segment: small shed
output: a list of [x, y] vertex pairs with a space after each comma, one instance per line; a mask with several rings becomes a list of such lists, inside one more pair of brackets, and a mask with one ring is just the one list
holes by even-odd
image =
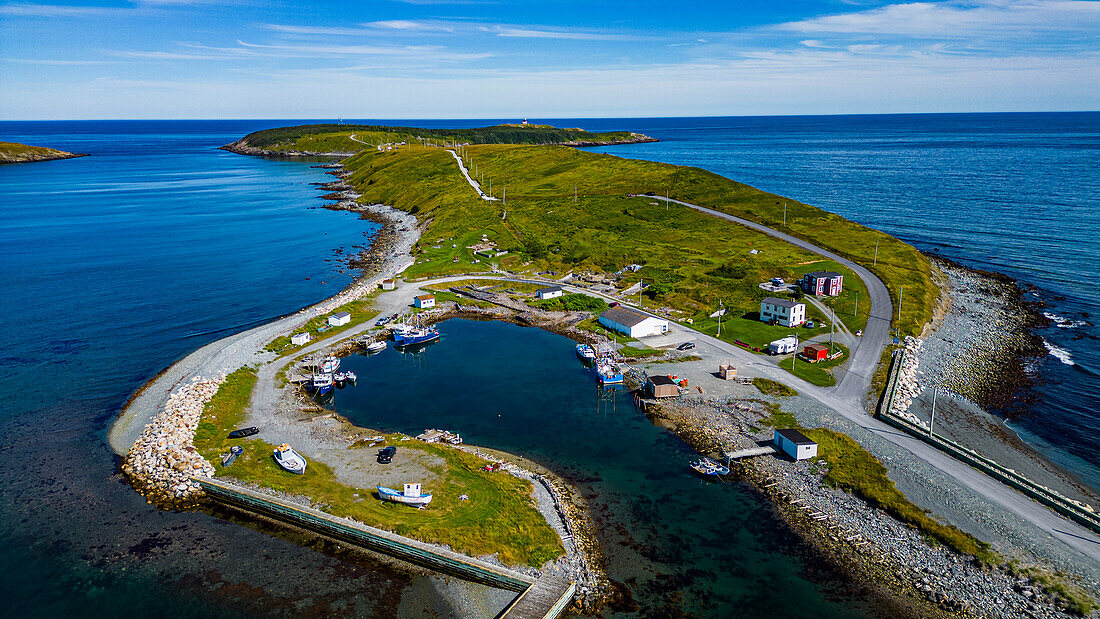
[[555, 286], [539, 289], [536, 293], [536, 297], [542, 300], [560, 297], [565, 293], [560, 286]]
[[736, 367], [730, 364], [720, 364], [719, 369], [719, 373], [720, 377], [724, 380], [731, 380], [736, 379], [737, 375]]
[[311, 336], [309, 332], [305, 332], [301, 333], [291, 334], [290, 340], [292, 345], [297, 346], [303, 345], [307, 343], [311, 340]]
[[796, 461], [811, 458], [817, 456], [819, 446], [796, 429], [774, 429], [773, 442], [776, 448], [788, 455]]
[[415, 308], [426, 309], [435, 307], [436, 303], [434, 295], [421, 295], [414, 298], [413, 304]]
[[825, 345], [813, 343], [805, 346], [802, 355], [808, 360], [814, 362], [826, 359], [828, 355], [828, 349]]
[[679, 395], [679, 388], [676, 382], [666, 375], [657, 375], [648, 377], [648, 387], [652, 397], [657, 398], [674, 397]]
[[346, 325], [350, 323], [351, 319], [350, 313], [346, 312], [338, 312], [328, 318], [328, 324], [334, 327]]
[[769, 344], [768, 351], [770, 355], [787, 354], [797, 351], [797, 347], [799, 343], [797, 336], [793, 335], [774, 341]]
[[391, 279], [386, 279], [382, 280], [381, 285], [382, 290], [386, 291], [390, 291], [396, 289], [396, 283], [395, 279], [389, 278]]

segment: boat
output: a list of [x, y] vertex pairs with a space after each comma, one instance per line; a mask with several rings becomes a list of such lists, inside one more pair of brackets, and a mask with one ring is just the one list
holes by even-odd
[[726, 466], [713, 461], [706, 457], [702, 457], [692, 462], [690, 466], [695, 471], [701, 475], [706, 476], [722, 476], [729, 473], [729, 468]]
[[345, 372], [336, 372], [333, 376], [333, 380], [338, 383], [344, 383], [347, 379]]
[[384, 350], [387, 346], [386, 341], [376, 341], [366, 346], [366, 351], [371, 354], [375, 354]]
[[247, 427], [239, 429], [230, 432], [228, 436], [231, 439], [242, 438], [254, 435], [258, 433], [259, 429], [256, 427]]
[[576, 347], [576, 352], [579, 357], [584, 360], [593, 360], [597, 357], [595, 351], [589, 344], [578, 344]]
[[349, 371], [344, 372], [345, 378], [347, 382], [354, 383], [357, 381], [357, 376], [353, 371], [347, 370]]
[[243, 447], [236, 445], [230, 448], [230, 452], [222, 456], [222, 463], [223, 467], [229, 467], [243, 452]]
[[321, 372], [326, 373], [334, 373], [340, 366], [340, 358], [330, 355], [323, 358], [320, 365]]
[[432, 498], [432, 494], [421, 494], [421, 487], [419, 483], [406, 483], [404, 486], [404, 491], [399, 493], [395, 490], [381, 486], [376, 486], [381, 499], [410, 505], [423, 506], [431, 502]]
[[311, 379], [311, 387], [317, 395], [322, 395], [333, 390], [333, 376], [329, 373], [322, 373], [320, 374], [314, 374]]
[[600, 384], [619, 384], [623, 383], [623, 374], [616, 364], [609, 359], [604, 358], [597, 361], [596, 370]]
[[304, 474], [306, 467], [306, 460], [291, 448], [289, 444], [284, 443], [273, 451], [273, 457], [280, 466], [288, 471], [299, 475]]
[[414, 328], [401, 335], [399, 340], [395, 338], [396, 346], [401, 347], [414, 346], [412, 345], [424, 344], [438, 340], [440, 336], [438, 330], [433, 327], [425, 328]]

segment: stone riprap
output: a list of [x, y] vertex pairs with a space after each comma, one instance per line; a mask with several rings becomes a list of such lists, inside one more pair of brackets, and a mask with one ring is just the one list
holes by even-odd
[[198, 485], [190, 479], [194, 476], [214, 476], [215, 468], [199, 454], [192, 444], [204, 407], [214, 397], [225, 376], [212, 379], [194, 378], [172, 393], [161, 410], [145, 428], [124, 459], [122, 471], [129, 481], [149, 502], [162, 506], [181, 507], [194, 505], [204, 494]]
[[919, 354], [922, 347], [923, 341], [908, 335], [905, 339], [905, 354], [901, 365], [898, 369], [897, 381], [890, 407], [889, 413], [927, 430], [927, 423], [909, 412], [912, 402], [925, 390], [919, 379]]

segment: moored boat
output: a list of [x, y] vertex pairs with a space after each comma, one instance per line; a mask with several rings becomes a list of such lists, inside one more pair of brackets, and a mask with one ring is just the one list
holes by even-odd
[[385, 341], [376, 341], [366, 346], [367, 353], [374, 354], [380, 352], [385, 349], [387, 345]]
[[395, 332], [395, 345], [399, 347], [404, 347], [428, 343], [439, 339], [440, 335], [437, 329], [433, 327], [422, 328], [417, 327], [401, 332]]
[[417, 506], [424, 506], [431, 502], [432, 498], [432, 494], [421, 494], [421, 486], [419, 483], [406, 483], [404, 486], [404, 491], [400, 492], [383, 486], [377, 486], [380, 499]]
[[576, 352], [579, 357], [584, 360], [594, 360], [596, 356], [595, 350], [590, 345], [586, 344], [578, 344], [576, 347]]
[[349, 370], [344, 373], [346, 381], [350, 383], [355, 383], [357, 380], [357, 375], [352, 371]]
[[228, 434], [228, 438], [234, 439], [238, 438], [242, 438], [254, 435], [258, 433], [259, 429], [256, 427], [246, 427], [232, 431]]
[[322, 373], [320, 374], [314, 374], [311, 379], [310, 385], [317, 395], [322, 395], [333, 390], [333, 375], [330, 373]]
[[596, 370], [600, 384], [618, 384], [623, 383], [623, 374], [616, 364], [607, 359], [602, 359], [597, 361]]
[[222, 456], [222, 463], [223, 467], [229, 467], [243, 452], [243, 448], [236, 445], [230, 448], [230, 452]]
[[340, 366], [340, 359], [332, 355], [324, 357], [320, 364], [320, 369], [322, 373], [334, 373]]
[[721, 476], [729, 473], [729, 468], [706, 457], [702, 457], [692, 462], [690, 466], [697, 473], [704, 476]]
[[283, 468], [288, 471], [299, 475], [304, 474], [306, 467], [306, 460], [299, 454], [292, 449], [289, 444], [284, 443], [273, 451], [273, 456], [277, 463]]

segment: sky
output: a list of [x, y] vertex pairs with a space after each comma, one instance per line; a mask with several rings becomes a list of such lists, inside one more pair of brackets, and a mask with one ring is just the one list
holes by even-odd
[[323, 119], [552, 118], [1100, 110], [1100, 1], [992, 0], [893, 3], [870, 0], [635, 0], [628, 2], [432, 0], [303, 1], [129, 0], [40, 3], [0, 1], [0, 120], [235, 118]]

